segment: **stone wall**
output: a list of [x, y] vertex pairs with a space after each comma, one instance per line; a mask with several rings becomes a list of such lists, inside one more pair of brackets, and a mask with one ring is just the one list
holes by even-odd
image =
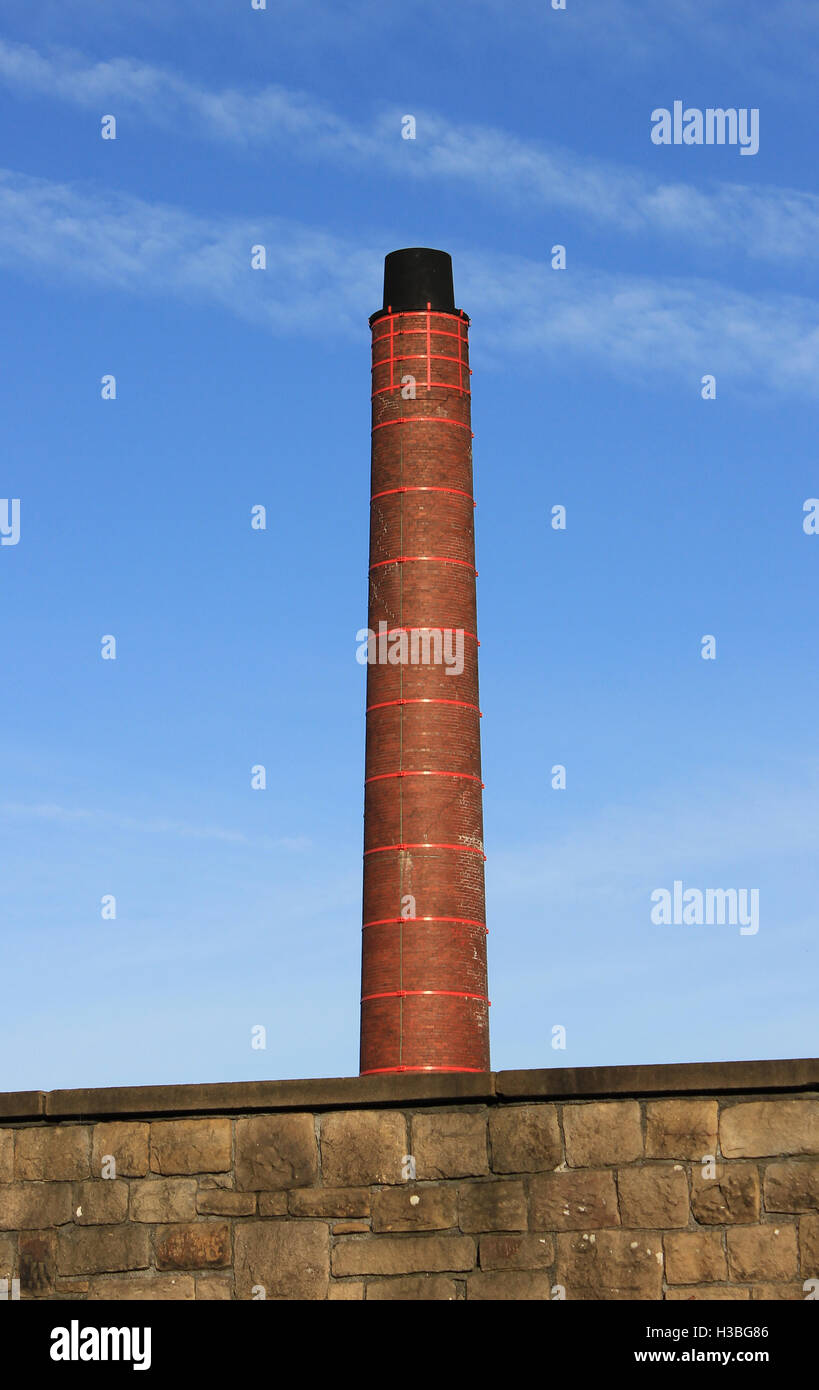
[[23, 1299], [568, 1299], [804, 1299], [806, 1280], [819, 1279], [819, 1061], [786, 1061], [291, 1082], [0, 1094], [0, 1278], [18, 1279]]

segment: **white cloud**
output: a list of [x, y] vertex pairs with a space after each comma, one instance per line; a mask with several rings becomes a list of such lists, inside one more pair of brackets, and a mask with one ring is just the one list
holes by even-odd
[[[688, 247], [738, 249], [751, 258], [814, 260], [819, 252], [819, 196], [794, 189], [726, 183], [699, 188], [679, 180], [663, 181], [611, 161], [598, 160], [487, 126], [455, 124], [431, 112], [416, 111], [418, 134], [415, 143], [400, 140], [400, 111], [382, 110], [368, 128], [360, 127], [307, 94], [272, 85], [253, 92], [230, 88], [213, 92], [171, 71], [122, 57], [94, 63], [68, 50], [47, 58], [28, 46], [0, 41], [0, 79], [22, 92], [60, 99], [103, 114], [137, 112], [139, 119], [155, 126], [254, 150], [271, 146], [319, 161], [333, 159], [363, 170], [419, 179], [455, 179], [482, 197], [511, 199], [516, 209], [531, 211], [547, 207], [630, 235], [660, 236]], [[646, 104], [644, 137], [649, 152], [650, 107]]]
[[[193, 303], [217, 306], [279, 334], [361, 335], [366, 315], [379, 304], [384, 243], [340, 237], [285, 219], [210, 219], [126, 196], [90, 194], [72, 187], [0, 171], [0, 264], [60, 280], [66, 279], [143, 295], [171, 295]], [[819, 308], [813, 300], [779, 294], [750, 296], [706, 280], [665, 280], [577, 269], [563, 273], [524, 258], [466, 250], [457, 253], [459, 301], [467, 308], [480, 305], [477, 357], [539, 354], [557, 365], [580, 356], [605, 372], [626, 373], [661, 382], [685, 375], [695, 390], [702, 373], [723, 374], [722, 386], [816, 394], [819, 378]], [[259, 241], [268, 247], [268, 270], [250, 270], [250, 247]]]

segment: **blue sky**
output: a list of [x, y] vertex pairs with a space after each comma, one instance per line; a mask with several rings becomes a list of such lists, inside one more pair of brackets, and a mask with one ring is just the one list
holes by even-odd
[[[365, 669], [355, 662], [356, 631], [366, 623], [370, 313], [380, 305], [384, 253], [406, 245], [439, 246], [453, 254], [457, 303], [472, 316], [473, 408], [493, 1067], [514, 1068], [802, 1056], [816, 1053], [818, 702], [815, 614], [819, 537], [803, 530], [805, 500], [819, 496], [819, 203], [815, 151], [819, 4], [568, 0], [565, 13], [540, 0], [394, 4], [364, 0], [177, 3], [46, 0], [35, 8], [10, 0], [0, 45], [2, 354], [0, 498], [20, 499], [19, 542], [0, 546], [0, 836], [3, 1032], [0, 1090], [357, 1073]], [[759, 148], [653, 145], [651, 111], [673, 105], [759, 108]], [[651, 924], [651, 893], [678, 880], [686, 887], [759, 889], [759, 927]], [[250, 270], [250, 246], [267, 246], [267, 270]], [[101, 117], [116, 115], [117, 140], [100, 139]], [[267, 530], [250, 529], [253, 505], [267, 506]], [[117, 400], [101, 400], [101, 377], [116, 375]], [[551, 269], [552, 245], [566, 245], [567, 270]], [[553, 505], [567, 507], [566, 531], [550, 528]], [[103, 635], [117, 637], [116, 661], [100, 658]], [[267, 790], [251, 790], [253, 765], [266, 766]], [[703, 635], [716, 636], [716, 661], [700, 657]], [[551, 789], [553, 765], [567, 767], [566, 790]], [[403, 115], [416, 116], [416, 140], [401, 139]], [[701, 399], [703, 375], [716, 376], [716, 399]], [[116, 920], [100, 916], [106, 894], [116, 895]]]

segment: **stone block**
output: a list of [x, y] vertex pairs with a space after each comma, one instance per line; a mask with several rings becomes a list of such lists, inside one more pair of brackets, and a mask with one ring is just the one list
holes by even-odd
[[784, 1224], [749, 1227], [733, 1227], [728, 1230], [726, 1238], [731, 1277], [740, 1282], [772, 1282], [794, 1278], [798, 1272], [796, 1230], [795, 1224]]
[[196, 1275], [196, 1291], [195, 1296], [197, 1301], [232, 1301], [232, 1275]]
[[624, 1227], [659, 1229], [688, 1225], [689, 1217], [689, 1195], [687, 1175], [681, 1166], [673, 1167], [658, 1165], [620, 1169], [618, 1176], [618, 1186], [621, 1222]]
[[29, 1297], [36, 1298], [47, 1297], [53, 1292], [56, 1269], [56, 1231], [28, 1231], [20, 1234], [19, 1238], [17, 1271], [20, 1282], [21, 1297]]
[[259, 1224], [250, 1223], [237, 1225], [234, 1235], [235, 1294], [240, 1300], [258, 1297], [258, 1287], [264, 1288], [266, 1300], [326, 1300], [329, 1283], [329, 1229], [326, 1223], [307, 1219]]
[[459, 1226], [465, 1232], [480, 1232], [525, 1231], [528, 1225], [526, 1196], [522, 1182], [513, 1180], [498, 1180], [490, 1182], [461, 1184], [459, 1188]]
[[151, 1124], [150, 1147], [150, 1171], [164, 1175], [224, 1172], [232, 1167], [232, 1147], [231, 1120], [226, 1117], [155, 1121]]
[[526, 1271], [476, 1271], [469, 1275], [467, 1286], [467, 1301], [551, 1301], [553, 1296], [553, 1286], [550, 1276], [546, 1273], [532, 1270]]
[[748, 1163], [737, 1163], [718, 1160], [715, 1178], [706, 1178], [700, 1165], [692, 1165], [691, 1207], [697, 1223], [705, 1225], [751, 1224], [758, 1220], [760, 1213], [760, 1187], [758, 1171], [755, 1165]]
[[806, 1278], [819, 1278], [819, 1214], [807, 1214], [799, 1217], [799, 1235], [800, 1269], [802, 1275]]
[[547, 1104], [518, 1106], [506, 1106], [491, 1110], [489, 1114], [489, 1130], [492, 1159], [491, 1164], [493, 1172], [506, 1173], [539, 1172], [556, 1168], [562, 1161], [562, 1142], [558, 1122], [556, 1106]]
[[343, 1111], [322, 1116], [320, 1135], [322, 1180], [325, 1186], [346, 1188], [375, 1184], [395, 1184], [403, 1181], [404, 1156], [409, 1153], [406, 1121], [404, 1115], [395, 1111]]
[[227, 1223], [202, 1221], [162, 1228], [156, 1232], [156, 1264], [158, 1269], [202, 1269], [223, 1267], [230, 1264], [230, 1229]]
[[557, 1239], [556, 1282], [566, 1288], [566, 1301], [606, 1300], [619, 1301], [661, 1300], [663, 1273], [662, 1240], [660, 1234], [643, 1231], [598, 1230], [581, 1233], [559, 1233]]
[[479, 1266], [483, 1271], [541, 1269], [551, 1267], [555, 1257], [555, 1246], [553, 1235], [523, 1234], [491, 1234], [480, 1237]]
[[80, 1225], [103, 1224], [112, 1225], [127, 1219], [128, 1207], [128, 1183], [119, 1179], [111, 1180], [88, 1180], [77, 1184], [74, 1190], [74, 1221]]
[[17, 1129], [15, 1136], [15, 1177], [17, 1181], [34, 1181], [53, 1182], [90, 1177], [90, 1143], [88, 1129], [81, 1125], [59, 1125]]
[[63, 1228], [58, 1233], [57, 1268], [60, 1275], [76, 1275], [146, 1269], [150, 1263], [150, 1251], [148, 1233], [145, 1229], [137, 1226], [120, 1225], [111, 1227], [98, 1226]]
[[230, 1217], [254, 1216], [256, 1209], [256, 1196], [254, 1192], [244, 1192], [208, 1190], [198, 1193], [196, 1200], [196, 1214], [215, 1215]]
[[487, 1145], [487, 1112], [443, 1111], [434, 1110], [427, 1113], [418, 1113], [412, 1116], [412, 1153], [416, 1161], [416, 1177], [421, 1180], [487, 1175], [489, 1171]]
[[237, 1121], [236, 1136], [236, 1188], [245, 1191], [272, 1191], [311, 1186], [318, 1181], [318, 1152], [313, 1115], [306, 1113], [283, 1113], [255, 1116]]
[[699, 1159], [708, 1154], [715, 1155], [717, 1144], [718, 1106], [716, 1100], [675, 1098], [646, 1102], [646, 1156], [652, 1158], [679, 1159]]
[[433, 1274], [371, 1280], [367, 1282], [366, 1295], [367, 1301], [455, 1301], [457, 1297], [456, 1285], [453, 1280], [442, 1275]]
[[717, 1231], [681, 1231], [664, 1235], [666, 1282], [672, 1284], [685, 1284], [696, 1285], [712, 1282], [726, 1281], [728, 1277], [726, 1258], [721, 1233]]
[[130, 1184], [130, 1217], [132, 1221], [152, 1224], [190, 1221], [196, 1217], [196, 1203], [197, 1187], [195, 1178], [172, 1177], [136, 1180]]
[[370, 1193], [368, 1188], [361, 1187], [348, 1189], [341, 1188], [293, 1190], [289, 1195], [289, 1210], [292, 1215], [320, 1218], [362, 1218], [370, 1215], [371, 1205]]
[[398, 1187], [393, 1187], [373, 1193], [372, 1200], [373, 1230], [377, 1232], [396, 1232], [446, 1229], [457, 1226], [457, 1193], [454, 1187], [438, 1186], [416, 1188], [414, 1184]]
[[819, 1100], [778, 1098], [771, 1100], [741, 1102], [723, 1107], [720, 1117], [719, 1130], [721, 1153], [728, 1158], [819, 1153]]
[[258, 1192], [258, 1217], [269, 1217], [285, 1215], [288, 1209], [288, 1195], [286, 1191], [268, 1193]]
[[471, 1270], [475, 1262], [475, 1241], [467, 1236], [448, 1236], [423, 1235], [385, 1236], [346, 1237], [337, 1242], [332, 1253], [332, 1268], [334, 1276], [359, 1275], [391, 1275]]
[[61, 1183], [17, 1183], [0, 1187], [0, 1230], [45, 1229], [72, 1221], [72, 1187], [69, 1182]]
[[664, 1297], [666, 1301], [748, 1301], [750, 1296], [750, 1289], [735, 1286], [717, 1285], [702, 1285], [670, 1288], [666, 1290]]
[[364, 1281], [346, 1280], [344, 1281], [330, 1281], [327, 1297], [329, 1301], [361, 1301], [364, 1297]]
[[632, 1162], [642, 1157], [643, 1147], [640, 1108], [638, 1101], [606, 1101], [563, 1105], [563, 1120], [567, 1163], [572, 1167], [593, 1167]]
[[149, 1172], [149, 1145], [150, 1127], [149, 1123], [112, 1121], [94, 1124], [92, 1147], [92, 1175], [100, 1179], [105, 1171], [109, 1177], [144, 1177]]
[[87, 1295], [88, 1301], [191, 1301], [196, 1297], [193, 1275], [181, 1274], [170, 1276], [159, 1276], [148, 1274], [126, 1278], [101, 1278], [92, 1280]]
[[782, 1212], [795, 1213], [819, 1210], [819, 1159], [796, 1159], [766, 1165], [763, 1187], [765, 1209], [769, 1212]]
[[614, 1175], [610, 1170], [582, 1170], [539, 1174], [532, 1177], [530, 1184], [531, 1225], [534, 1230], [593, 1230], [620, 1224]]
[[14, 1131], [10, 1129], [0, 1129], [0, 1183], [12, 1183], [14, 1176]]

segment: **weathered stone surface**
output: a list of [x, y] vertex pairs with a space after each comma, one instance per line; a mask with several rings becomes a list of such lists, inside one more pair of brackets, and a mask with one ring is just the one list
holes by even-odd
[[16, 1257], [17, 1237], [0, 1233], [0, 1279], [13, 1277], [16, 1265]]
[[480, 1237], [479, 1267], [484, 1271], [540, 1269], [552, 1266], [556, 1255], [553, 1235], [525, 1234], [491, 1234]]
[[804, 1301], [808, 1295], [800, 1282], [776, 1284], [772, 1283], [766, 1283], [755, 1285], [752, 1291], [752, 1297], [754, 1301]]
[[142, 1122], [130, 1122], [113, 1121], [95, 1124], [93, 1130], [92, 1155], [92, 1174], [98, 1178], [111, 1168], [110, 1159], [114, 1161], [114, 1171], [108, 1176], [123, 1177], [143, 1177], [148, 1173], [150, 1124]]
[[103, 1224], [113, 1224], [126, 1220], [128, 1209], [128, 1183], [119, 1179], [113, 1180], [90, 1180], [77, 1184], [74, 1190], [74, 1221], [80, 1225]]
[[223, 1172], [231, 1169], [231, 1119], [229, 1118], [185, 1119], [155, 1122], [151, 1124], [150, 1147], [150, 1166], [152, 1171], [163, 1175]]
[[230, 1263], [230, 1229], [227, 1223], [203, 1221], [190, 1224], [173, 1226], [156, 1233], [156, 1264], [158, 1269], [195, 1269], [224, 1267]]
[[509, 1106], [491, 1111], [489, 1115], [489, 1129], [493, 1171], [501, 1173], [536, 1172], [555, 1168], [562, 1162], [562, 1143], [558, 1122], [556, 1105], [534, 1104], [526, 1106]]
[[403, 1181], [404, 1156], [409, 1153], [406, 1119], [399, 1111], [349, 1111], [321, 1116], [321, 1163], [322, 1179], [325, 1186], [346, 1188], [372, 1184], [391, 1184]]
[[368, 1280], [366, 1292], [367, 1301], [453, 1301], [458, 1297], [454, 1281], [442, 1275], [419, 1275], [386, 1279]]
[[259, 1116], [238, 1120], [236, 1127], [236, 1185], [239, 1190], [271, 1191], [310, 1186], [318, 1180], [318, 1152], [313, 1115], [296, 1113]]
[[269, 1217], [287, 1214], [288, 1204], [288, 1194], [283, 1191], [281, 1192], [266, 1193], [260, 1192], [258, 1196], [258, 1217]]
[[489, 1173], [487, 1146], [487, 1117], [484, 1111], [476, 1113], [444, 1111], [431, 1112], [412, 1115], [412, 1152], [416, 1161], [416, 1178], [429, 1179], [484, 1175]]
[[475, 1262], [475, 1241], [469, 1236], [380, 1236], [344, 1238], [336, 1244], [332, 1256], [333, 1275], [342, 1277], [346, 1275], [383, 1275], [471, 1270]]
[[556, 1282], [564, 1286], [567, 1301], [590, 1300], [639, 1301], [661, 1299], [663, 1267], [661, 1236], [656, 1232], [599, 1230], [582, 1233], [558, 1233], [557, 1241]]
[[763, 1184], [765, 1209], [769, 1212], [784, 1212], [795, 1213], [814, 1210], [819, 1212], [819, 1159], [806, 1160], [793, 1160], [766, 1165]]
[[620, 1225], [614, 1174], [608, 1170], [585, 1170], [533, 1175], [530, 1184], [531, 1225], [534, 1230], [591, 1230]]
[[563, 1120], [567, 1161], [570, 1167], [591, 1167], [631, 1162], [642, 1156], [643, 1145], [639, 1102], [634, 1101], [614, 1101], [563, 1105]]
[[619, 1171], [618, 1182], [621, 1222], [625, 1227], [657, 1229], [687, 1225], [689, 1217], [689, 1197], [687, 1176], [683, 1168], [654, 1165], [647, 1167], [624, 1168]]
[[721, 1113], [719, 1129], [721, 1151], [726, 1158], [797, 1154], [819, 1154], [819, 1100], [781, 1098], [770, 1100], [742, 1102], [724, 1107]]
[[701, 1284], [717, 1281], [726, 1281], [728, 1277], [727, 1266], [721, 1233], [716, 1231], [682, 1231], [665, 1235], [663, 1240], [665, 1257], [666, 1281], [671, 1284]]
[[149, 1233], [143, 1228], [136, 1226], [92, 1227], [63, 1228], [58, 1233], [57, 1267], [59, 1274], [66, 1275], [146, 1269], [150, 1262]]
[[14, 1170], [17, 1181], [40, 1181], [51, 1182], [87, 1178], [90, 1174], [90, 1144], [88, 1127], [80, 1125], [56, 1125], [16, 1130]]
[[289, 1194], [289, 1210], [292, 1215], [322, 1218], [363, 1218], [370, 1214], [370, 1193], [368, 1188], [311, 1189], [295, 1190]]
[[665, 1301], [748, 1301], [750, 1296], [749, 1289], [735, 1286], [704, 1285], [700, 1286], [677, 1287], [668, 1289], [665, 1294]]
[[459, 1188], [459, 1226], [465, 1232], [496, 1231], [525, 1231], [528, 1225], [526, 1199], [523, 1183], [513, 1180], [500, 1180], [492, 1182], [461, 1184]]
[[332, 1233], [334, 1236], [346, 1234], [369, 1232], [371, 1229], [371, 1223], [369, 1219], [361, 1219], [357, 1220], [346, 1220], [333, 1222]]
[[346, 1280], [344, 1281], [330, 1281], [327, 1297], [329, 1301], [361, 1301], [364, 1297], [364, 1281]]
[[697, 1100], [675, 1098], [646, 1102], [646, 1156], [656, 1158], [701, 1160], [704, 1155], [716, 1153], [717, 1140], [718, 1106], [716, 1100], [704, 1099]]
[[716, 1169], [717, 1176], [713, 1178], [704, 1177], [701, 1165], [692, 1165], [691, 1207], [695, 1218], [700, 1224], [714, 1225], [749, 1224], [758, 1220], [760, 1212], [760, 1189], [759, 1176], [755, 1165], [743, 1163], [729, 1163], [719, 1160]]
[[729, 1228], [726, 1236], [730, 1274], [740, 1282], [763, 1281], [775, 1281], [794, 1277], [797, 1273], [797, 1245], [795, 1224], [753, 1226]]
[[43, 1229], [72, 1221], [72, 1188], [70, 1182], [60, 1183], [18, 1183], [0, 1187], [0, 1230]]
[[198, 1180], [199, 1191], [214, 1190], [234, 1190], [235, 1186], [233, 1171], [224, 1173], [199, 1175]]
[[467, 1286], [467, 1301], [550, 1301], [552, 1297], [552, 1282], [548, 1274], [536, 1271], [498, 1271], [492, 1272], [476, 1271], [469, 1275]]
[[197, 1187], [195, 1178], [181, 1178], [174, 1177], [139, 1180], [130, 1183], [130, 1217], [132, 1221], [148, 1223], [167, 1223], [193, 1220], [196, 1214], [196, 1201]]
[[192, 1301], [195, 1296], [194, 1279], [192, 1275], [178, 1274], [171, 1276], [142, 1275], [119, 1278], [101, 1278], [92, 1280], [87, 1295], [88, 1301]]
[[233, 1217], [254, 1215], [256, 1210], [256, 1195], [252, 1192], [243, 1192], [207, 1190], [198, 1194], [196, 1200], [196, 1210], [198, 1214], [231, 1216]]
[[19, 1237], [18, 1270], [21, 1296], [37, 1297], [47, 1297], [53, 1292], [56, 1267], [56, 1232], [52, 1231], [22, 1232]]
[[457, 1194], [454, 1187], [417, 1187], [409, 1185], [391, 1188], [373, 1193], [372, 1201], [373, 1230], [377, 1232], [399, 1232], [404, 1231], [445, 1229], [457, 1226]]
[[232, 1297], [232, 1276], [213, 1275], [209, 1276], [196, 1275], [196, 1301], [230, 1301]]
[[252, 1299], [254, 1286], [264, 1288], [266, 1300], [326, 1299], [329, 1280], [329, 1228], [325, 1222], [303, 1220], [296, 1222], [272, 1222], [261, 1225], [241, 1224], [234, 1229], [236, 1296], [241, 1299]]
[[10, 1129], [0, 1129], [0, 1183], [12, 1183], [14, 1175], [14, 1131]]
[[799, 1222], [799, 1235], [800, 1269], [802, 1275], [807, 1278], [819, 1278], [819, 1214], [808, 1214], [800, 1217]]

